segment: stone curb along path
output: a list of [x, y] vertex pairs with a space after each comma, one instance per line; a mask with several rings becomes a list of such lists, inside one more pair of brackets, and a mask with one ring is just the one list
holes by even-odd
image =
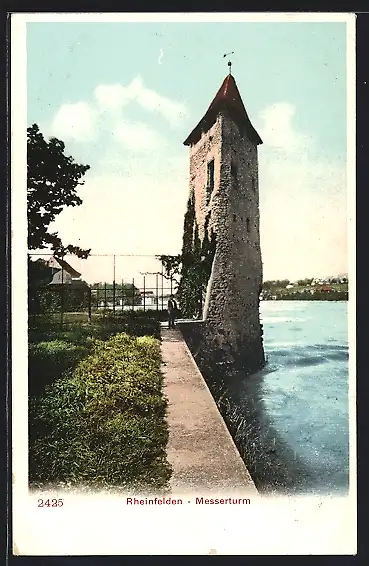
[[225, 497], [229, 494], [241, 493], [259, 495], [211, 394], [179, 330], [161, 327], [164, 383], [164, 391], [168, 398], [168, 408], [169, 440], [167, 448], [168, 460], [173, 468], [171, 483], [172, 493], [194, 492], [199, 493], [216, 493]]

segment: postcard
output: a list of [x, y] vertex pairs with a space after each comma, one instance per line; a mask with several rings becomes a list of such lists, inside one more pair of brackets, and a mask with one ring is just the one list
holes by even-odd
[[95, 13], [12, 14], [11, 20], [12, 406], [12, 506], [13, 554], [22, 556], [135, 555], [253, 555], [356, 554], [355, 295], [355, 15], [347, 13], [127, 14]]

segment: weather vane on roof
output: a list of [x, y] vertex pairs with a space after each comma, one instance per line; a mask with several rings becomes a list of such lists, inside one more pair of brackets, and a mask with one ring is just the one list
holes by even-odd
[[[231, 68], [232, 64], [230, 60], [228, 61], [229, 73], [230, 75], [231, 73]], [[224, 58], [232, 54], [234, 54], [234, 52], [229, 52], [231, 53], [226, 53], [223, 55], [223, 59]]]

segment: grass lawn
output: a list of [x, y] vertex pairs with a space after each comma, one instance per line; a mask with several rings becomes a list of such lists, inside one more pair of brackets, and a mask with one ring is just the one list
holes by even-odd
[[62, 329], [53, 321], [29, 328], [29, 472], [30, 486], [39, 488], [48, 485], [102, 487], [117, 487], [140, 491], [166, 491], [172, 470], [166, 459], [168, 432], [166, 417], [167, 401], [163, 391], [159, 334], [160, 330], [159, 321], [147, 316], [123, 316], [116, 320], [95, 321], [91, 324], [77, 323]]

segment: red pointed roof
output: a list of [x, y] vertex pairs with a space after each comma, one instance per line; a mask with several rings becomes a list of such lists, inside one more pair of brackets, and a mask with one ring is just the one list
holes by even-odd
[[203, 117], [184, 142], [184, 145], [191, 145], [197, 142], [200, 138], [202, 132], [206, 132], [213, 125], [220, 110], [226, 108], [237, 124], [245, 129], [250, 140], [257, 144], [261, 144], [262, 140], [252, 125], [248, 116], [242, 100], [235, 80], [230, 73], [224, 80], [214, 99]]

